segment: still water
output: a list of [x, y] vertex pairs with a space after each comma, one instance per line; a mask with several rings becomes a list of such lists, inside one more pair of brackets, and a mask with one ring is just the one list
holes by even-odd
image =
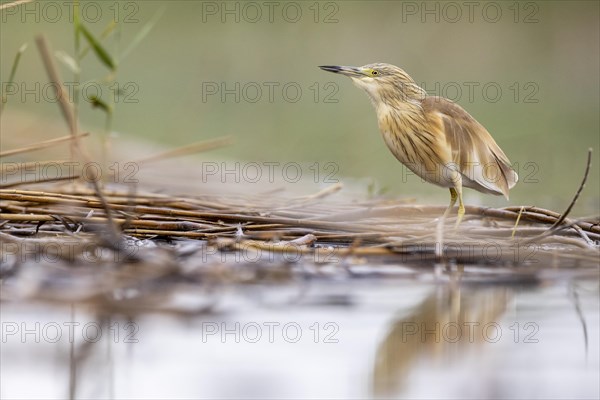
[[455, 398], [599, 398], [600, 343], [599, 295], [597, 274], [586, 277], [545, 280], [531, 279], [524, 283], [471, 282], [429, 272], [415, 274], [388, 267], [366, 277], [336, 277], [280, 286], [248, 286], [231, 288], [206, 296], [183, 296], [180, 300], [205, 311], [193, 316], [145, 314], [129, 319], [119, 315], [103, 321], [83, 306], [57, 307], [2, 302], [1, 394], [3, 399], [39, 398], [50, 399], [143, 398]]

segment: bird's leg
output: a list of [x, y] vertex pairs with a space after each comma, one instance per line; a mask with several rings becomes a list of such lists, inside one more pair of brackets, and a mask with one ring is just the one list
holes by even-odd
[[444, 221], [449, 214], [455, 204], [458, 197], [457, 191], [453, 188], [450, 188], [450, 203], [446, 210], [445, 211], [442, 217]]
[[458, 198], [459, 206], [457, 216], [457, 220], [455, 225], [455, 229], [457, 229], [461, 222], [465, 213], [465, 208], [463, 203], [462, 192], [462, 185], [455, 188], [455, 192], [456, 192]]

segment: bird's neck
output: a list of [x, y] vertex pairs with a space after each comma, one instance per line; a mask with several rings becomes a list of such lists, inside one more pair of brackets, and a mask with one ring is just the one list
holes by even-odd
[[379, 120], [390, 118], [395, 118], [405, 120], [420, 121], [424, 116], [422, 105], [423, 99], [416, 98], [387, 101], [381, 101], [377, 102], [373, 101]]
[[395, 97], [383, 98], [384, 101], [373, 101], [376, 111], [380, 130], [384, 135], [389, 132], [395, 132], [395, 134], [408, 134], [419, 131], [425, 124], [425, 115], [422, 106], [422, 102], [426, 96], [424, 89], [423, 92], [415, 92], [414, 95], [399, 97], [397, 94]]
[[393, 113], [401, 115], [422, 114], [421, 102], [427, 97], [427, 92], [416, 84], [412, 83], [403, 83], [397, 87], [381, 88], [376, 92], [368, 92], [372, 102], [376, 109], [378, 114], [383, 113]]

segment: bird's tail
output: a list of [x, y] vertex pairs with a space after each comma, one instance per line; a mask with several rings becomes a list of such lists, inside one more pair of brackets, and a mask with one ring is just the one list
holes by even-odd
[[494, 152], [494, 157], [499, 168], [501, 175], [497, 183], [502, 193], [507, 200], [509, 199], [509, 190], [515, 186], [518, 181], [518, 175], [511, 166], [509, 161], [507, 157], [502, 153], [499, 155]]

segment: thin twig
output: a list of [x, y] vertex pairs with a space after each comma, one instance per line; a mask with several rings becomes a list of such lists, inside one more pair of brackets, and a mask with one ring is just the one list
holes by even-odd
[[[35, 38], [37, 44], [50, 80], [56, 93], [62, 113], [67, 122], [74, 140], [72, 142], [72, 157], [75, 151], [85, 162], [89, 164], [91, 160], [87, 153], [81, 145], [78, 133], [78, 122], [76, 116], [75, 108], [69, 97], [60, 77], [55, 60], [52, 56], [53, 53], [49, 44], [44, 35], [40, 35]], [[97, 196], [106, 214], [108, 222], [108, 230], [113, 246], [116, 246], [119, 241], [119, 231], [113, 219], [109, 205], [100, 187], [98, 177], [92, 177], [91, 181]]]
[[62, 143], [80, 139], [81, 138], [89, 136], [89, 132], [85, 132], [74, 136], [70, 135], [48, 140], [39, 142], [28, 146], [16, 149], [10, 150], [5, 151], [0, 153], [0, 157], [6, 157], [14, 155], [47, 148]]
[[186, 155], [202, 152], [230, 145], [234, 142], [231, 137], [225, 137], [221, 138], [213, 139], [190, 144], [174, 149], [166, 151], [150, 156], [133, 161], [138, 164], [147, 163], [175, 157], [180, 157]]
[[592, 149], [589, 147], [588, 151], [586, 167], [584, 175], [581, 183], [571, 202], [567, 208], [563, 213], [559, 219], [548, 229], [553, 232], [565, 219], [568, 215], [574, 206], [578, 199], [586, 183], [589, 173], [591, 165]]
[[37, 184], [54, 182], [63, 181], [72, 181], [80, 178], [80, 175], [74, 175], [70, 176], [63, 176], [41, 179], [33, 181], [19, 181], [11, 183], [3, 184], [0, 185], [0, 189], [6, 189], [19, 186]]
[[30, 170], [36, 168], [51, 166], [56, 166], [67, 165], [68, 160], [50, 160], [46, 161], [20, 162], [0, 162], [0, 174], [7, 174], [9, 176], [18, 171], [23, 170]]
[[513, 238], [514, 239], [517, 228], [523, 212], [524, 207], [522, 206], [520, 209], [518, 216], [516, 220], [512, 231], [511, 238]]
[[32, 0], [17, 0], [9, 3], [5, 3], [0, 5], [0, 10], [4, 10], [10, 8], [15, 7], [19, 5], [31, 2]]
[[73, 104], [69, 99], [69, 95], [63, 84], [53, 55], [54, 53], [51, 48], [49, 43], [43, 34], [36, 37], [36, 42], [50, 81], [57, 97], [60, 108], [69, 128], [71, 135], [73, 138], [71, 150], [72, 152], [71, 157], [72, 159], [77, 151], [80, 155], [82, 150], [78, 136], [78, 124]]

